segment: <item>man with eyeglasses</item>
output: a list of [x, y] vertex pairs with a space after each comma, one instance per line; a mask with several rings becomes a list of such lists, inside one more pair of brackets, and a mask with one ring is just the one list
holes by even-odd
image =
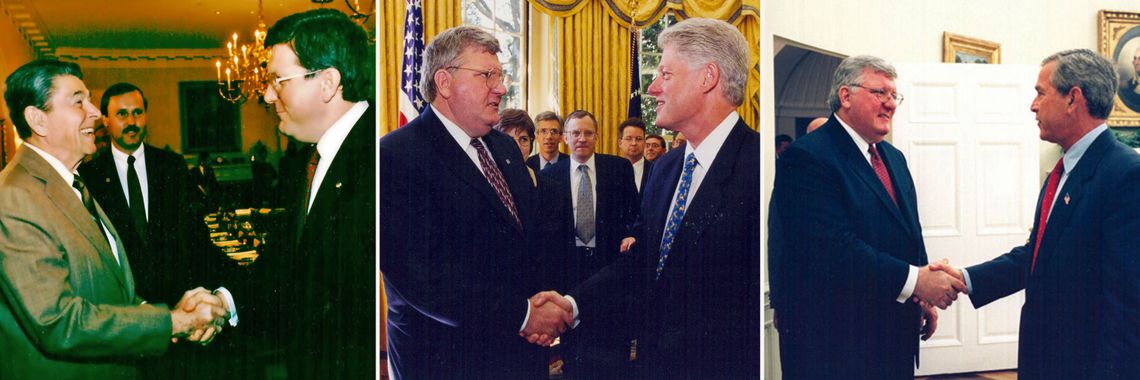
[[375, 375], [378, 359], [375, 341], [376, 276], [375, 264], [376, 240], [376, 121], [372, 98], [374, 91], [374, 56], [367, 33], [346, 15], [334, 9], [317, 9], [285, 16], [268, 29], [264, 47], [270, 51], [264, 97], [280, 117], [279, 130], [302, 144], [310, 144], [298, 152], [300, 158], [281, 168], [281, 187], [288, 215], [274, 251], [261, 255], [254, 265], [254, 280], [240, 289], [232, 286], [243, 326], [261, 331], [272, 346], [281, 348], [279, 354], [289, 378], [367, 378]]
[[531, 156], [527, 159], [527, 165], [536, 171], [540, 171], [550, 165], [564, 159], [568, 158], [568, 155], [559, 151], [559, 148], [562, 137], [563, 120], [558, 114], [552, 111], [545, 111], [535, 116], [535, 122], [538, 139], [536, 142], [538, 154]]
[[648, 177], [652, 164], [645, 157], [645, 125], [640, 118], [628, 118], [619, 125], [619, 146], [622, 156], [631, 162], [634, 173], [634, 181], [640, 195], [642, 186]]
[[[142, 89], [130, 83], [117, 83], [108, 87], [101, 96], [100, 106], [111, 143], [110, 150], [79, 166], [78, 170], [92, 196], [99, 202], [122, 239], [134, 273], [139, 296], [151, 301], [173, 304], [181, 298], [184, 290], [200, 284], [215, 285], [222, 282], [221, 275], [230, 265], [209, 240], [209, 235], [203, 222], [204, 201], [191, 182], [183, 158], [179, 155], [145, 143], [148, 131], [147, 115], [149, 103]], [[141, 368], [143, 378], [159, 376], [169, 371], [172, 365], [186, 365], [200, 359], [199, 351], [181, 347], [162, 360], [144, 362]], [[228, 291], [221, 287], [222, 299], [233, 301]], [[165, 358], [180, 362], [175, 364]]]
[[473, 26], [459, 26], [437, 34], [423, 52], [421, 92], [430, 104], [416, 119], [380, 139], [380, 264], [388, 305], [388, 352], [389, 374], [392, 379], [521, 378], [544, 379], [549, 376], [543, 349], [519, 335], [546, 335], [549, 339], [533, 341], [547, 345], [573, 321], [571, 304], [548, 302], [541, 306], [530, 303], [532, 295], [553, 287], [550, 251], [538, 243], [537, 193], [515, 140], [492, 128], [500, 121], [499, 106], [506, 92], [501, 73], [499, 40], [489, 33]]
[[[567, 115], [564, 140], [570, 151], [570, 159], [561, 161], [543, 170], [539, 175], [553, 182], [561, 197], [559, 205], [561, 212], [555, 215], [569, 215], [555, 240], [565, 248], [564, 260], [559, 267], [564, 268], [563, 283], [557, 290], [564, 291], [582, 282], [629, 251], [635, 240], [634, 223], [637, 217], [639, 197], [634, 182], [633, 169], [628, 160], [621, 157], [595, 153], [598, 135], [596, 118], [585, 110], [577, 110]], [[626, 377], [631, 335], [624, 326], [630, 313], [621, 313], [610, 318], [575, 328], [563, 336], [564, 375], [572, 379], [602, 379]]]
[[937, 314], [934, 305], [945, 309], [965, 287], [961, 281], [929, 268], [917, 209], [914, 183], [902, 153], [882, 139], [890, 132], [893, 115], [904, 97], [895, 88], [896, 71], [888, 62], [873, 56], [853, 56], [842, 61], [835, 72], [829, 98], [833, 115], [819, 130], [802, 137], [779, 156], [772, 204], [778, 218], [769, 222], [774, 231], [796, 231], [796, 239], [784, 238], [772, 268], [781, 272], [771, 274], [773, 304], [779, 314], [781, 365], [788, 378], [820, 379], [841, 376], [860, 379], [912, 379], [917, 361], [919, 339], [929, 338], [936, 328]]
[[649, 134], [645, 139], [644, 157], [648, 162], [652, 162], [665, 153], [668, 145], [662, 136], [655, 134]]

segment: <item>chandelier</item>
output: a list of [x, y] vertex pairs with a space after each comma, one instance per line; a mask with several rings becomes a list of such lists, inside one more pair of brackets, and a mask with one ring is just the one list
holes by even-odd
[[265, 68], [270, 54], [264, 47], [264, 42], [266, 35], [266, 26], [264, 22], [262, 1], [258, 0], [258, 26], [254, 33], [254, 41], [250, 44], [238, 44], [238, 33], [232, 34], [232, 40], [227, 42], [227, 58], [224, 63], [221, 59], [215, 61], [218, 90], [219, 94], [223, 99], [239, 105], [252, 98], [257, 98], [263, 96], [266, 76]]

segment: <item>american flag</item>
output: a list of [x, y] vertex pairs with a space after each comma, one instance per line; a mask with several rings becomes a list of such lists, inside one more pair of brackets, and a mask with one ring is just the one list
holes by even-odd
[[631, 25], [631, 33], [629, 55], [630, 53], [630, 97], [628, 105], [628, 113], [627, 117], [631, 118], [635, 117], [642, 118], [641, 105], [640, 80], [639, 48], [639, 33], [636, 27], [636, 20]]
[[422, 9], [421, 0], [406, 0], [404, 51], [402, 66], [401, 89], [399, 100], [399, 117], [398, 126], [403, 126], [419, 115], [426, 105], [419, 91], [420, 74], [424, 44]]

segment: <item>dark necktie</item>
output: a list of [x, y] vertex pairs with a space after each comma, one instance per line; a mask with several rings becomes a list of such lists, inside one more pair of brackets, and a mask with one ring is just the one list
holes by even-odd
[[691, 184], [694, 170], [697, 163], [694, 153], [690, 153], [685, 160], [679, 186], [677, 192], [677, 200], [669, 215], [659, 250], [659, 260], [656, 270], [656, 275], [655, 279], [659, 279], [672, 246], [673, 242], [686, 210], [688, 194]]
[[481, 164], [483, 173], [493, 188], [502, 203], [509, 211], [517, 225], [521, 227], [521, 223], [515, 203], [502, 174], [495, 162], [490, 156], [485, 147], [479, 139], [472, 139], [470, 144], [475, 147]]
[[575, 228], [579, 239], [584, 243], [588, 243], [595, 237], [595, 219], [593, 193], [592, 195], [593, 187], [587, 164], [583, 164], [578, 167], [578, 170], [581, 174], [579, 185], [577, 200], [577, 207], [575, 213]]
[[307, 189], [304, 200], [304, 213], [301, 215], [306, 215], [310, 206], [309, 201], [312, 194], [312, 185], [317, 167], [319, 163], [320, 157], [319, 151], [315, 147], [313, 153], [311, 156], [307, 166], [307, 182], [306, 189]]
[[141, 242], [147, 242], [148, 221], [140, 181], [135, 166], [136, 159], [133, 155], [128, 157], [127, 164], [128, 162], [127, 177], [129, 210], [135, 225], [135, 228]]
[[102, 227], [102, 223], [98, 213], [95, 201], [90, 194], [81, 178], [78, 174], [75, 174], [72, 184], [72, 187], [79, 191], [81, 195], [81, 199], [84, 206], [94, 220], [99, 231], [99, 235], [102, 236], [105, 242], [109, 243]]
[[1041, 242], [1051, 210], [1052, 204], [1057, 192], [1060, 179], [1064, 172], [1063, 157], [1055, 166], [1048, 178], [1045, 192], [1041, 200], [1038, 225], [1035, 243], [1031, 265], [1031, 273], [1033, 272], [1037, 256]]
[[552, 162], [546, 162], [546, 163], [543, 167], [542, 169], [545, 169], [549, 167], [554, 163]]
[[874, 145], [870, 145], [869, 150], [873, 169], [879, 179], [897, 208], [898, 205], [892, 182], [888, 172], [877, 150]]

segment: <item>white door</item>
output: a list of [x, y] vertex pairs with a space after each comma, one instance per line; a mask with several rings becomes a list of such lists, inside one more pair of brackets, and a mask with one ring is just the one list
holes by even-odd
[[[1035, 119], [1030, 109], [1038, 68], [1030, 65], [898, 64], [898, 89], [906, 98], [895, 114], [892, 141], [905, 155], [916, 184], [919, 212], [928, 255], [931, 261], [947, 258], [955, 266], [968, 266], [989, 260], [1026, 241], [1030, 232], [1039, 186], [1039, 141]], [[1016, 368], [1020, 309], [1024, 301], [1023, 291], [975, 310], [965, 297], [940, 313], [937, 334], [921, 345], [919, 375], [941, 374]]]

